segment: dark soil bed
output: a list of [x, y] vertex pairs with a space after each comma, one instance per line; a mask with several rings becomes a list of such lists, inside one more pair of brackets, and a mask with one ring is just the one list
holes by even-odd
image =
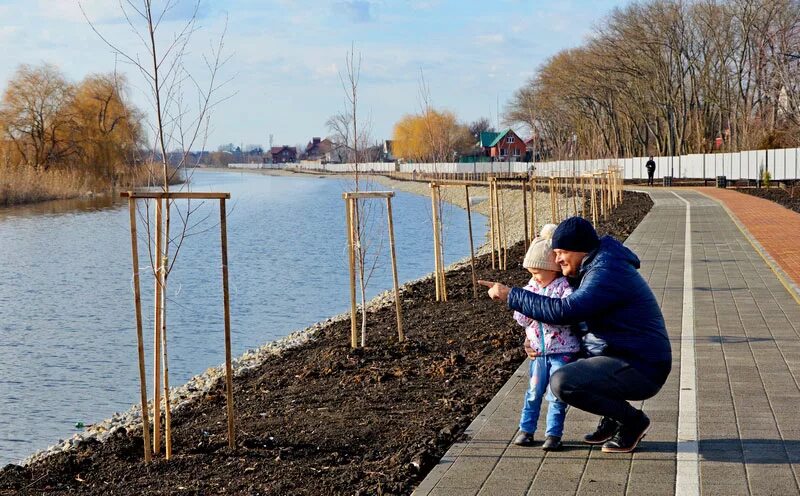
[[[0, 472], [0, 494], [74, 493], [103, 495], [180, 494], [409, 494], [525, 358], [521, 345], [524, 335], [505, 310], [481, 293], [473, 300], [469, 267], [447, 275], [448, 303], [434, 303], [434, 282], [416, 283], [402, 302], [407, 341], [397, 344], [394, 307], [369, 314], [369, 348], [349, 349], [349, 321], [332, 324], [313, 342], [283, 353], [235, 381], [237, 449], [227, 449], [225, 402], [222, 388], [214, 391], [173, 417], [173, 460], [143, 464], [141, 431], [124, 433], [103, 444], [84, 444], [76, 451], [58, 454], [29, 467], [7, 466]], [[626, 200], [598, 230], [624, 240], [653, 206], [648, 196], [626, 192]], [[478, 277], [518, 285], [526, 283], [528, 274], [521, 268], [522, 246], [518, 245], [508, 254], [514, 268], [504, 272], [493, 271], [487, 256], [478, 261]]]
[[783, 189], [779, 187], [763, 188], [743, 188], [737, 189], [737, 191], [755, 196], [769, 200], [779, 204], [793, 211], [800, 213], [800, 186], [794, 186], [794, 197], [791, 196], [791, 187], [788, 189]]

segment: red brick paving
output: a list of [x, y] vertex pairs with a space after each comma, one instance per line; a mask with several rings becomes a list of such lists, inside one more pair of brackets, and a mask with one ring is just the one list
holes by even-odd
[[794, 283], [800, 285], [800, 214], [790, 210], [774, 202], [733, 190], [711, 187], [693, 188], [722, 202], [734, 214], [750, 233], [764, 248], [780, 267], [792, 278]]

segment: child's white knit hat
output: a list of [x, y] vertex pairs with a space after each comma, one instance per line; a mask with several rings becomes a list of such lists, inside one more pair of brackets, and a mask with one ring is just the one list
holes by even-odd
[[524, 258], [523, 263], [523, 268], [530, 268], [555, 271], [560, 272], [561, 268], [555, 261], [555, 255], [552, 249], [552, 236], [557, 226], [554, 224], [545, 224], [542, 228], [538, 236], [532, 242]]

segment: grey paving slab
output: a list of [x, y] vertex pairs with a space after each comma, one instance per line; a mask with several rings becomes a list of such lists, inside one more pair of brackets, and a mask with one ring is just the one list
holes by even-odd
[[[595, 426], [597, 418], [576, 409], [569, 410], [564, 433], [565, 451], [545, 454], [538, 448], [520, 448], [512, 445], [527, 377], [527, 363], [523, 364], [467, 430], [468, 441], [454, 445], [414, 493], [419, 495], [472, 494], [490, 495], [603, 494], [655, 495], [676, 494], [677, 448], [684, 293], [684, 250], [686, 240], [686, 200], [691, 206], [691, 260], [693, 308], [694, 340], [694, 363], [696, 370], [698, 482], [699, 494], [800, 494], [800, 387], [800, 308], [719, 204], [701, 194], [687, 191], [653, 191], [654, 207], [625, 243], [638, 254], [642, 262], [641, 273], [652, 288], [662, 308], [673, 348], [673, 372], [658, 396], [635, 405], [649, 413], [654, 425], [634, 454], [607, 454], [579, 442], [583, 434]], [[541, 414], [538, 432], [543, 432], [545, 414]]]

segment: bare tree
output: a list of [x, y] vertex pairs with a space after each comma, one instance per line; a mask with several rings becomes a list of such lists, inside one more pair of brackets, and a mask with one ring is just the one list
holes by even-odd
[[[151, 118], [148, 122], [153, 139], [149, 161], [161, 164], [161, 175], [153, 181], [164, 193], [169, 193], [171, 184], [182, 174], [188, 180], [181, 187], [185, 187], [191, 177], [190, 150], [195, 147], [205, 148], [210, 113], [214, 107], [232, 95], [221, 97], [219, 93], [230, 80], [219, 81], [219, 74], [228, 59], [223, 53], [227, 22], [216, 43], [210, 47], [210, 53], [202, 57], [205, 68], [205, 81], [201, 80], [199, 74], [189, 69], [187, 61], [189, 42], [198, 29], [197, 23], [200, 0], [194, 1], [191, 13], [179, 26], [176, 31], [163, 33], [169, 16], [178, 5], [178, 0], [166, 0], [159, 9], [154, 9], [152, 0], [120, 0], [120, 9], [129, 27], [141, 43], [144, 55], [134, 48], [125, 49], [113, 41], [89, 18], [79, 1], [80, 6], [86, 20], [97, 35], [123, 61], [138, 71], [147, 88], [146, 94], [151, 104]], [[164, 364], [164, 400], [167, 405], [166, 412], [169, 423], [169, 385], [168, 381], [167, 328], [168, 277], [174, 265], [183, 242], [202, 221], [191, 224], [190, 217], [199, 207], [190, 205], [185, 209], [175, 208], [178, 218], [178, 227], [173, 231], [173, 200], [167, 197], [163, 211], [163, 225], [151, 226], [149, 210], [143, 217], [147, 227], [147, 238], [151, 267], [156, 283], [156, 293], [160, 295], [160, 301], [156, 301], [156, 342], [160, 331]], [[170, 457], [171, 433], [167, 430], [167, 456]], [[174, 168], [170, 162], [170, 157], [175, 157]], [[155, 435], [154, 447], [160, 442]]]
[[[328, 121], [328, 127], [350, 152], [352, 170], [354, 175], [353, 188], [357, 192], [367, 188], [368, 182], [360, 173], [360, 165], [369, 142], [370, 129], [369, 118], [365, 124], [360, 118], [359, 109], [359, 86], [362, 59], [360, 52], [356, 58], [354, 43], [345, 58], [345, 73], [339, 76], [345, 95], [345, 111], [332, 116]], [[358, 284], [361, 304], [361, 347], [366, 346], [367, 324], [366, 291], [368, 283], [376, 268], [379, 260], [378, 254], [383, 243], [383, 238], [377, 234], [377, 217], [378, 209], [375, 203], [362, 200], [355, 200], [354, 222], [355, 236], [354, 245]]]
[[594, 157], [707, 152], [720, 146], [725, 151], [796, 144], [800, 130], [800, 57], [795, 57], [800, 41], [800, 3], [790, 0], [701, 0], [689, 2], [678, 0], [655, 0], [615, 9], [599, 26], [583, 46], [556, 54], [539, 68], [535, 76], [518, 91], [506, 110], [506, 120], [534, 127], [553, 156], [563, 153], [565, 140], [575, 133], [581, 155]]

